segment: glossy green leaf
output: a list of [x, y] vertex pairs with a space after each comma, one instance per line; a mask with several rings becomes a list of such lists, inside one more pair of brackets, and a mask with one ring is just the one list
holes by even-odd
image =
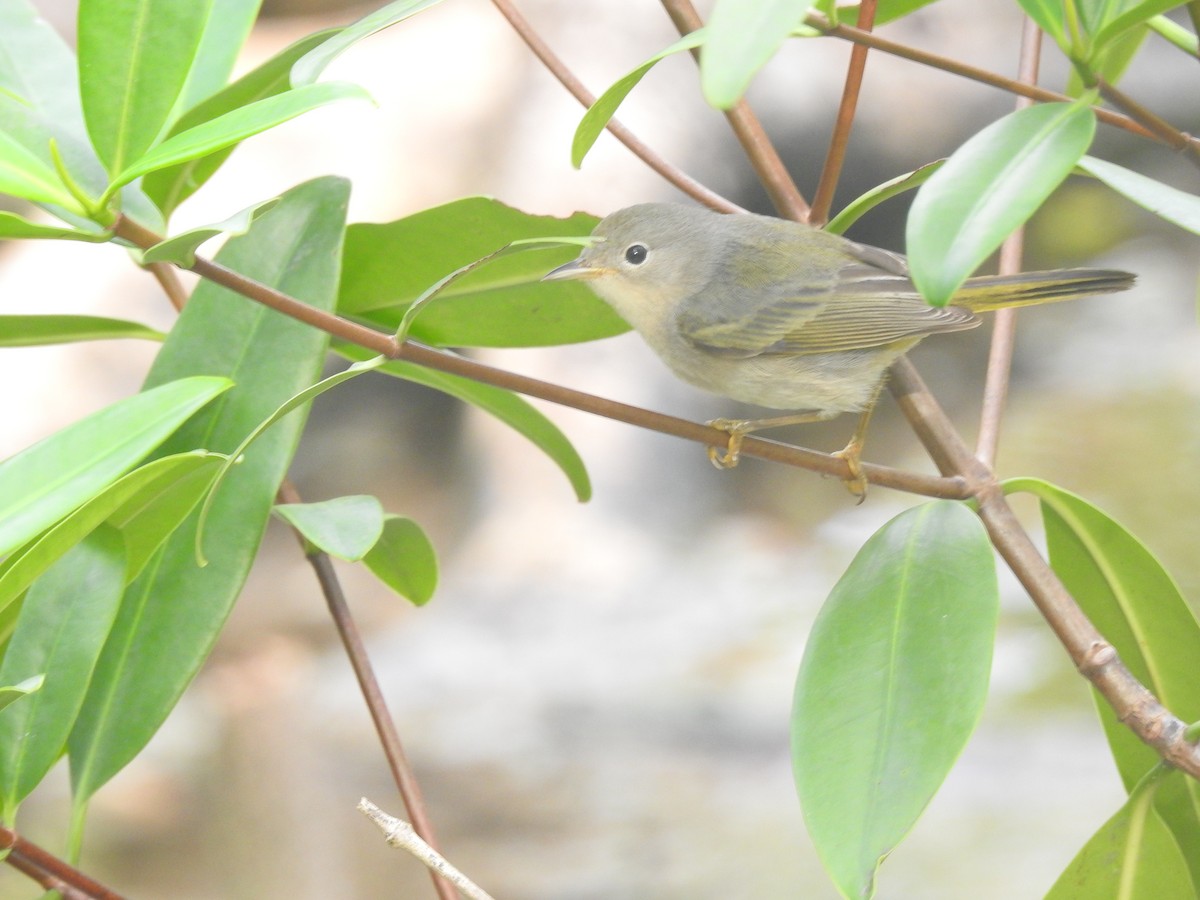
[[1152, 16], [1147, 22], [1148, 27], [1165, 40], [1177, 48], [1193, 56], [1200, 54], [1200, 40], [1198, 40], [1197, 35], [1163, 15]]
[[1115, 191], [1158, 216], [1186, 230], [1200, 235], [1200, 196], [1185, 192], [1110, 162], [1085, 155], [1078, 164], [1078, 168], [1101, 181]]
[[1043, 104], [1019, 110], [992, 124], [964, 143], [918, 191], [909, 214], [906, 233], [907, 253], [914, 282], [931, 304], [944, 306], [963, 283], [1012, 231], [1021, 226], [1070, 173], [1090, 145], [1095, 129], [1095, 116], [1087, 102]]
[[145, 250], [142, 255], [142, 263], [168, 262], [186, 268], [191, 268], [195, 261], [195, 251], [205, 242], [218, 235], [224, 234], [230, 236], [245, 234], [255, 219], [270, 209], [278, 202], [277, 198], [271, 198], [248, 207], [220, 222], [191, 229], [167, 239]]
[[701, 87], [707, 102], [718, 109], [728, 109], [742, 97], [755, 73], [772, 57], [792, 31], [801, 23], [815, 0], [716, 0], [708, 24], [708, 38], [701, 53]]
[[384, 511], [378, 499], [367, 495], [352, 495], [319, 502], [277, 505], [274, 510], [317, 548], [333, 556], [349, 561], [356, 561], [362, 558], [379, 539], [383, 531]]
[[111, 174], [120, 173], [150, 150], [165, 129], [170, 115], [186, 81], [211, 12], [212, 0], [80, 0], [77, 38], [81, 92], [85, 121], [95, 150]]
[[151, 555], [196, 504], [216, 474], [221, 455], [192, 452], [157, 459], [129, 472], [39, 536], [14, 552], [0, 564], [0, 610], [17, 600], [33, 581], [104, 522], [118, 529], [126, 539], [127, 581], [135, 577]]
[[[293, 415], [270, 430], [232, 473], [213, 510], [211, 536], [206, 546], [212, 564], [200, 569], [194, 563], [195, 512], [129, 586], [68, 744], [76, 804], [80, 804], [138, 753], [162, 723], [205, 658], [240, 591], [255, 556], [278, 488], [303, 429], [304, 415]], [[174, 436], [159, 452], [165, 455], [201, 446], [226, 453], [285, 400], [317, 379], [328, 344], [323, 333], [203, 281], [196, 289], [156, 359], [147, 385], [197, 373], [223, 373], [237, 383], [227, 397]], [[349, 186], [342, 179], [324, 178], [293, 188], [243, 236], [231, 239], [216, 257], [221, 264], [317, 307], [333, 308]]]
[[573, 167], [580, 168], [584, 159], [629, 93], [658, 62], [674, 53], [695, 48], [703, 43], [707, 33], [706, 29], [700, 29], [686, 35], [621, 78], [608, 88], [587, 110], [578, 125], [572, 141], [571, 158]]
[[231, 386], [227, 379], [214, 377], [183, 378], [118, 402], [76, 422], [0, 464], [0, 508], [6, 511], [0, 522], [0, 557], [7, 554], [108, 486], [163, 441], [199, 409]]
[[834, 234], [842, 234], [863, 215], [886, 200], [917, 188], [942, 166], [943, 160], [939, 160], [923, 166], [913, 171], [889, 180], [873, 188], [856, 198], [839, 212], [824, 228]]
[[[903, 18], [926, 6], [930, 5], [937, 0], [878, 0], [874, 21], [875, 28]], [[838, 6], [839, 21], [852, 25], [856, 22], [859, 4], [850, 4], [845, 6]]]
[[870, 897], [878, 864], [909, 831], [946, 776], [978, 721], [986, 695], [998, 609], [998, 590], [992, 549], [982, 524], [963, 504], [938, 500], [900, 514], [869, 539], [831, 593], [813, 625], [798, 675], [792, 721], [793, 768], [802, 810], [817, 851], [839, 890], [847, 897]]
[[225, 87], [258, 15], [262, 0], [212, 0], [212, 7], [184, 86], [178, 96], [172, 120]]
[[[1088, 617], [1116, 649], [1128, 670], [1176, 715], [1186, 722], [1200, 721], [1200, 685], [1195, 677], [1195, 660], [1200, 659], [1200, 625], [1172, 579], [1151, 553], [1133, 536], [1105, 514], [1076, 495], [1037, 479], [1024, 478], [1005, 481], [1005, 491], [1028, 491], [1040, 499], [1051, 566]], [[1200, 791], [1193, 779], [1169, 782], [1160, 787], [1154, 804], [1182, 847], [1195, 877], [1200, 884]], [[1096, 707], [1126, 789], [1131, 790], [1159, 761], [1158, 755], [1118, 720], [1106, 701], [1096, 695]]]
[[1101, 827], [1063, 872], [1046, 896], [1046, 900], [1163, 900], [1167, 898], [1189, 898], [1196, 896], [1191, 874], [1178, 844], [1154, 809], [1154, 792], [1161, 779], [1179, 780], [1185, 776], [1178, 772], [1168, 773], [1163, 768], [1138, 785], [1122, 808]]
[[410, 519], [387, 514], [381, 537], [363, 559], [368, 568], [389, 588], [419, 606], [427, 603], [434, 593], [437, 581], [437, 561], [434, 549], [421, 527]]
[[[568, 219], [529, 215], [488, 198], [472, 197], [445, 204], [387, 224], [354, 224], [348, 228], [338, 312], [369, 321], [395, 332], [409, 307], [428, 288], [450, 272], [475, 261], [516, 240], [552, 236], [588, 235], [598, 219], [578, 213]], [[626, 332], [629, 327], [583, 284], [539, 281], [550, 269], [576, 256], [577, 250], [565, 249], [515, 255], [495, 262], [454, 283], [414, 324], [409, 336], [437, 346], [542, 346], [596, 339]]]
[[[579, 502], [585, 502], [591, 498], [591, 485], [583, 460], [562, 431], [535, 407], [516, 394], [497, 387], [395, 359], [380, 367], [381, 372], [435, 389], [475, 406], [497, 418], [523, 435], [549, 456], [560, 468], [569, 480]], [[354, 345], [340, 344], [333, 349], [350, 359], [367, 359], [369, 352]]]
[[113, 186], [120, 186], [148, 173], [208, 155], [332, 102], [349, 98], [370, 99], [366, 92], [356, 85], [330, 82], [308, 86], [265, 98], [234, 110], [170, 137], [133, 162], [113, 178]]
[[104, 231], [86, 231], [74, 228], [37, 223], [11, 212], [0, 211], [0, 239], [61, 239], [100, 243], [111, 240], [111, 233]]
[[1085, 68], [1076, 67], [1071, 70], [1064, 92], [1069, 96], [1076, 97], [1082, 96], [1088, 88], [1084, 76], [1094, 84], [1097, 77], [1102, 78], [1109, 84], [1116, 85], [1121, 79], [1129, 65], [1140, 49], [1150, 29], [1144, 25], [1140, 25], [1125, 31], [1094, 50]]
[[32, 346], [94, 340], [127, 339], [164, 340], [163, 333], [142, 324], [125, 320], [94, 316], [72, 315], [0, 315], [0, 347]]
[[41, 689], [44, 684], [45, 677], [42, 673], [23, 680], [17, 684], [6, 686], [0, 686], [0, 710], [4, 709], [17, 700]]
[[[261, 65], [184, 113], [174, 124], [166, 137], [170, 138], [254, 102], [290, 90], [289, 73], [296, 60], [337, 33], [340, 29], [329, 29], [306, 36], [283, 50]], [[212, 176], [234, 150], [235, 144], [176, 165], [168, 166], [146, 174], [142, 183], [146, 193], [168, 215]]]
[[0, 713], [0, 818], [12, 823], [18, 805], [37, 785], [61, 755], [119, 603], [125, 583], [126, 564], [123, 539], [117, 530], [102, 525], [64, 556], [29, 588], [0, 667], [0, 684], [47, 673], [44, 687], [25, 701]]
[[437, 4], [441, 0], [396, 0], [341, 29], [338, 34], [310, 51], [293, 66], [290, 73], [291, 83], [297, 87], [313, 83], [336, 57], [361, 40]]
[[1094, 44], [1099, 49], [1103, 49], [1120, 38], [1128, 31], [1143, 25], [1152, 18], [1184, 4], [1179, 0], [1077, 0], [1081, 17], [1094, 35]]

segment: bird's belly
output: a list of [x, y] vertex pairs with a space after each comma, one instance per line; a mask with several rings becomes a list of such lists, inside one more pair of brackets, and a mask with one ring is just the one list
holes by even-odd
[[779, 410], [842, 412], [860, 411], [869, 404], [886, 370], [907, 348], [873, 348], [869, 350], [789, 356], [761, 356], [742, 359], [708, 356], [697, 364], [675, 370], [681, 377], [702, 389], [740, 401]]

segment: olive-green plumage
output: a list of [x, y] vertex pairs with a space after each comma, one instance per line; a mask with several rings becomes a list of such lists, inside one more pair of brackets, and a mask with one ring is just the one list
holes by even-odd
[[864, 409], [871, 401], [889, 365], [929, 334], [970, 329], [980, 324], [976, 312], [1058, 301], [1130, 288], [1135, 276], [1116, 270], [1075, 269], [970, 278], [944, 309], [927, 305], [910, 280], [904, 257], [795, 222], [757, 215], [725, 215], [682, 205], [658, 203], [628, 207], [603, 219], [592, 233], [598, 240], [573, 261], [545, 276], [549, 279], [582, 279], [633, 327], [680, 378], [716, 394], [774, 409], [817, 411], [825, 416]]

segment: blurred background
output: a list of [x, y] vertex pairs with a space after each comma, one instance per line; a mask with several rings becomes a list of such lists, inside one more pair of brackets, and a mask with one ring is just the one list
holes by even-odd
[[[442, 559], [441, 588], [426, 609], [414, 610], [356, 567], [338, 564], [448, 857], [499, 899], [835, 897], [806, 835], [791, 780], [787, 723], [796, 668], [820, 603], [868, 535], [918, 499], [876, 488], [859, 507], [837, 481], [749, 459], [731, 473], [712, 469], [699, 446], [547, 405], [588, 463], [596, 498], [580, 506], [559, 471], [526, 441], [483, 415], [419, 387], [372, 376], [319, 399], [291, 475], [308, 501], [366, 492], [427, 528]], [[310, 571], [285, 528], [272, 524], [258, 565], [210, 661], [150, 748], [94, 800], [83, 867], [131, 898], [356, 898], [433, 896], [422, 867], [384, 841], [353, 808], [361, 795], [403, 816], [362, 702]], [[378, 102], [324, 108], [246, 143], [175, 219], [177, 230], [215, 220], [309, 178], [334, 172], [353, 179], [351, 221], [386, 221], [465, 196], [486, 193], [535, 214], [605, 213], [637, 201], [681, 198], [605, 134], [579, 172], [569, 166], [570, 138], [582, 112], [484, 0], [450, 0], [351, 49], [325, 77], [362, 83]], [[1196, 329], [1197, 240], [1084, 179], [1071, 179], [1029, 227], [1027, 266], [1103, 265], [1137, 272], [1134, 292], [1023, 313], [1014, 384], [998, 462], [1001, 475], [1038, 475], [1084, 495], [1130, 528], [1162, 559], [1191, 599], [1200, 595], [1194, 510], [1200, 505], [1200, 349]], [[1124, 797], [1084, 685], [1016, 583], [1003, 569], [1004, 605], [988, 710], [958, 765], [912, 834], [882, 867], [880, 898], [1038, 897]], [[880, 55], [872, 55], [836, 208], [872, 186], [941, 156], [1014, 106], [1008, 95]], [[0, 356], [0, 452], [7, 456], [84, 414], [137, 390], [155, 347], [118, 342], [9, 351]], [[84, 312], [134, 318], [168, 329], [173, 315], [154, 283], [118, 247], [32, 242], [0, 245], [0, 292], [6, 312]], [[700, 101], [694, 62], [686, 55], [658, 65], [622, 108], [620, 118], [653, 147], [717, 191], [761, 213], [771, 210], [721, 117]], [[791, 42], [756, 80], [749, 96], [807, 196], [819, 175], [850, 47], [826, 40]], [[605, 396], [700, 420], [742, 411], [675, 381], [633, 334], [589, 345], [476, 354], [485, 361]], [[595, 93], [677, 37], [654, 0], [519, 0], [518, 6]], [[1020, 23], [1013, 3], [945, 0], [886, 30], [890, 36], [1003, 73], [1015, 72]], [[968, 439], [974, 439], [988, 328], [925, 342], [913, 359]], [[1154, 47], [1132, 70], [1125, 88], [1185, 131], [1197, 131], [1194, 60]], [[306, 33], [354, 19], [374, 8], [308, 0], [268, 2], [238, 70], [247, 70]], [[1094, 152], [1196, 193], [1200, 177], [1165, 149], [1103, 127]], [[932, 471], [888, 397], [866, 447], [868, 460]], [[62, 772], [23, 809], [22, 831], [57, 852], [65, 828], [66, 778]], [[872, 212], [849, 236], [902, 251], [903, 198]], [[789, 434], [805, 447], [840, 449], [854, 424], [849, 417]], [[73, 41], [73, 2], [37, 0], [46, 17]], [[0, 897], [34, 897], [32, 885], [0, 867]], [[1061, 88], [1065, 68], [1048, 49], [1042, 83]], [[1037, 531], [1032, 503], [1020, 508]]]

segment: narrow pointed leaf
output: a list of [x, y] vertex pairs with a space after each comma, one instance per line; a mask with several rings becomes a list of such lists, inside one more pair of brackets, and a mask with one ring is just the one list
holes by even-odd
[[[515, 393], [494, 386], [398, 360], [386, 362], [378, 371], [429, 387], [471, 404], [492, 415], [526, 437], [549, 457], [566, 475], [579, 501], [584, 503], [591, 498], [590, 480], [584, 463], [578, 452], [559, 428], [534, 406]], [[343, 356], [355, 360], [369, 358], [369, 352], [357, 346], [340, 344], [333, 348]]]
[[1020, 5], [1025, 12], [1060, 48], [1067, 49], [1068, 41], [1061, 0], [1019, 0]]
[[103, 231], [86, 231], [74, 228], [36, 223], [14, 213], [0, 211], [0, 239], [60, 239], [99, 243], [111, 240], [111, 233]]
[[212, 0], [212, 6], [197, 48], [194, 62], [188, 73], [187, 79], [177, 98], [173, 119], [225, 87], [258, 15], [262, 0]]
[[383, 508], [377, 498], [365, 495], [353, 495], [320, 502], [276, 505], [275, 511], [302, 534], [312, 544], [324, 552], [347, 561], [358, 561], [374, 546], [383, 532], [384, 516]]
[[385, 516], [383, 532], [380, 538], [364, 558], [365, 565], [387, 586], [416, 605], [423, 605], [431, 599], [437, 584], [437, 562], [434, 548], [418, 524], [409, 519], [393, 515]]
[[[292, 415], [271, 429], [236, 468], [214, 506], [208, 551], [211, 565], [199, 569], [194, 562], [195, 512], [173, 535], [128, 588], [69, 742], [72, 782], [78, 806], [141, 750], [169, 713], [207, 655], [245, 581], [263, 533], [274, 498], [303, 428], [304, 415]], [[224, 400], [178, 433], [159, 452], [165, 455], [203, 446], [225, 453], [233, 449], [256, 424], [318, 376], [328, 339], [315, 329], [241, 298], [209, 282], [200, 283], [156, 359], [148, 385], [198, 372], [226, 374], [238, 385]], [[322, 178], [293, 188], [243, 236], [230, 240], [216, 257], [222, 264], [317, 307], [333, 308], [349, 187], [342, 179]]]
[[0, 508], [6, 511], [0, 522], [0, 557], [7, 554], [99, 492], [161, 443], [200, 408], [231, 386], [227, 379], [207, 376], [180, 379], [118, 402], [76, 422], [0, 464]]
[[437, 4], [441, 0], [396, 0], [344, 28], [340, 29], [338, 34], [307, 53], [292, 67], [290, 75], [291, 83], [297, 87], [314, 83], [327, 66], [339, 55], [361, 40]]
[[1115, 191], [1158, 216], [1186, 230], [1200, 235], [1200, 196], [1185, 192], [1110, 162], [1086, 155], [1078, 164], [1078, 168], [1101, 181]]
[[44, 684], [45, 676], [41, 674], [23, 680], [18, 684], [7, 686], [0, 686], [0, 710], [4, 709], [14, 702], [40, 689]]
[[310, 111], [340, 99], [355, 98], [370, 100], [369, 95], [356, 85], [330, 82], [308, 86], [251, 103], [167, 139], [136, 160], [113, 178], [113, 186], [123, 185], [156, 170], [186, 162], [213, 153]]
[[37, 203], [46, 203], [68, 208], [75, 212], [82, 212], [82, 207], [69, 192], [53, 168], [6, 133], [0, 131], [0, 192]]
[[911, 828], [944, 779], [978, 721], [986, 695], [998, 608], [998, 591], [992, 549], [980, 520], [961, 504], [941, 500], [912, 509], [891, 520], [864, 545], [823, 606], [812, 629], [798, 675], [792, 723], [794, 773], [804, 818], [822, 861], [841, 892], [848, 897], [870, 897], [878, 865]]
[[142, 255], [142, 263], [169, 262], [184, 268], [191, 268], [195, 260], [195, 251], [205, 242], [218, 235], [236, 236], [246, 233], [255, 219], [278, 203], [277, 198], [271, 198], [248, 207], [220, 222], [194, 228], [171, 237], [145, 250]]
[[825, 230], [841, 235], [864, 214], [886, 200], [911, 190], [915, 190], [932, 176], [941, 166], [943, 161], [939, 160], [923, 166], [913, 171], [889, 180], [864, 193], [849, 203], [825, 226]]
[[126, 564], [123, 539], [118, 531], [103, 525], [83, 540], [40, 578], [28, 591], [0, 667], [0, 684], [47, 672], [45, 686], [26, 701], [0, 713], [0, 814], [11, 823], [18, 804], [35, 788], [62, 753], [99, 654], [115, 615], [125, 582]]
[[909, 214], [906, 235], [908, 258], [914, 281], [931, 305], [944, 306], [965, 280], [995, 251], [1009, 234], [1024, 223], [1071, 172], [1091, 143], [1095, 128], [1095, 116], [1087, 102], [1049, 103], [1020, 110], [989, 126], [962, 145], [918, 191]]
[[110, 173], [119, 173], [149, 150], [166, 128], [170, 114], [184, 86], [212, 8], [212, 0], [80, 0], [77, 43], [78, 47], [81, 93], [85, 118], [93, 146]]
[[755, 73], [772, 57], [792, 31], [801, 23], [815, 0], [718, 0], [712, 11], [707, 29], [708, 37], [701, 55], [701, 86], [706, 100], [717, 109], [728, 109], [742, 97]]
[[165, 339], [163, 333], [142, 324], [125, 320], [93, 316], [71, 315], [0, 315], [0, 347], [33, 346], [84, 341], [120, 339], [139, 339], [159, 341]]
[[677, 52], [692, 49], [704, 43], [707, 32], [704, 28], [686, 35], [621, 78], [608, 88], [587, 110], [578, 125], [572, 143], [571, 157], [574, 168], [580, 168], [584, 159], [629, 93], [659, 61]]

